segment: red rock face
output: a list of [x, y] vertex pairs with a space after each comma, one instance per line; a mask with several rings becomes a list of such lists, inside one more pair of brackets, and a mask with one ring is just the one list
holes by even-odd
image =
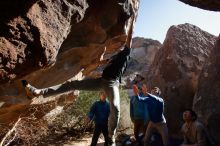
[[[126, 39], [126, 29], [130, 24], [129, 20], [132, 14], [137, 15], [139, 0], [129, 1], [107, 0], [94, 0], [90, 1], [82, 0], [28, 0], [8, 0], [6, 1], [0, 1], [0, 108], [0, 123], [8, 123], [15, 120], [20, 114], [29, 108], [30, 101], [26, 100], [25, 92], [20, 83], [20, 79], [26, 79], [36, 86], [40, 88], [53, 85], [64, 82], [68, 79], [79, 79], [83, 76], [76, 76], [83, 70], [83, 74], [88, 74], [98, 66], [105, 47], [107, 48], [106, 53], [108, 55], [115, 53], [124, 43]], [[41, 101], [36, 104], [43, 104], [45, 101]], [[54, 97], [53, 101], [56, 103], [57, 99]], [[75, 95], [71, 93], [72, 100]], [[55, 106], [49, 107], [44, 107], [51, 109]], [[17, 106], [21, 104], [23, 106]]]
[[[99, 0], [86, 2], [85, 0], [65, 1], [67, 0], [52, 0], [46, 1], [42, 0], [38, 1], [34, 0], [26, 1], [25, 0], [17, 1], [10, 0], [0, 2], [0, 7], [1, 11], [0, 18], [0, 64], [1, 68], [0, 73], [0, 83], [5, 83], [28, 74], [32, 72], [52, 65], [55, 63], [58, 53], [78, 47], [84, 47], [83, 53], [85, 52], [87, 46], [89, 51], [90, 45], [102, 45], [108, 41], [111, 43], [111, 38], [118, 37], [118, 45], [115, 45], [114, 48], [110, 46], [108, 49], [118, 49], [120, 45], [122, 45], [125, 40], [125, 28], [128, 24], [128, 18], [131, 16], [132, 12], [136, 13], [138, 8], [138, 0], [131, 3], [127, 1], [119, 3], [115, 0], [114, 1], [110, 0], [104, 1]], [[93, 55], [91, 60], [97, 59], [101, 56], [95, 56]], [[78, 54], [72, 58], [79, 58], [83, 55]], [[97, 46], [99, 49], [90, 51], [104, 51]], [[84, 67], [90, 63], [84, 63]]]
[[214, 138], [217, 143], [217, 145], [220, 145], [220, 138], [219, 140], [220, 134], [220, 129], [216, 127], [220, 127], [220, 105], [219, 107], [220, 101], [220, 75], [219, 77], [220, 71], [220, 64], [219, 60], [220, 56], [220, 37], [219, 35], [218, 39], [217, 43], [216, 43], [213, 51], [210, 56], [208, 63], [206, 63], [200, 75], [198, 83], [198, 89], [194, 98], [193, 108], [194, 108], [198, 115], [199, 119], [203, 121], [207, 126], [211, 134]]
[[57, 54], [61, 45], [68, 34], [71, 26], [71, 18], [74, 13], [81, 20], [83, 17], [79, 14], [85, 11], [88, 6], [87, 3], [81, 4], [81, 8], [77, 11], [73, 7], [74, 5], [69, 3], [66, 1], [40, 1], [32, 0], [27, 2], [24, 0], [15, 2], [10, 0], [8, 1], [1, 2], [0, 6], [3, 13], [1, 13], [1, 19], [0, 23], [1, 27], [0, 33], [1, 32], [0, 42], [1, 46], [0, 53], [2, 70], [0, 72], [1, 76], [0, 83], [3, 83], [9, 81], [27, 74], [46, 66], [49, 66], [55, 62]]
[[155, 59], [147, 75], [147, 83], [149, 87], [158, 86], [162, 91], [162, 96], [165, 100], [165, 107], [166, 117], [168, 122], [169, 132], [173, 135], [177, 134], [181, 126], [182, 116], [183, 109], [192, 107], [193, 99], [197, 85], [198, 76], [206, 60], [209, 56], [214, 44], [216, 37], [208, 33], [203, 31], [197, 27], [190, 24], [182, 24], [184, 25], [173, 26], [168, 30], [166, 38], [162, 47], [158, 53], [156, 54]]
[[192, 6], [195, 6], [203, 9], [215, 11], [220, 11], [220, 4], [219, 0], [179, 0], [181, 1]]
[[[32, 0], [27, 3], [25, 0], [17, 2], [11, 0], [0, 2], [1, 11], [0, 24], [3, 27], [0, 27], [0, 67], [1, 65], [0, 74], [0, 83], [3, 83], [0, 87], [0, 95], [5, 103], [19, 103], [25, 101], [24, 91], [21, 86], [19, 78], [23, 77], [39, 88], [53, 85], [64, 82], [68, 79], [72, 78], [82, 70], [83, 68], [86, 75], [98, 66], [98, 65], [105, 46], [107, 47], [106, 53], [110, 54], [113, 53], [122, 46], [126, 39], [125, 30], [124, 28], [129, 26], [128, 20], [132, 12], [137, 13], [138, 5], [138, 1], [133, 1], [133, 3], [129, 3], [126, 1], [118, 4], [118, 1], [109, 0], [104, 2], [99, 0], [86, 2], [87, 1], [62, 1], [58, 0], [52, 1], [36, 1]], [[12, 7], [14, 11], [9, 10]], [[112, 11], [105, 11], [109, 9]], [[52, 64], [55, 64], [49, 68]]]

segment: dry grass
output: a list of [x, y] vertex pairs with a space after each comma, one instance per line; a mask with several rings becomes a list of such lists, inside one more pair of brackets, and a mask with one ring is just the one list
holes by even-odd
[[17, 120], [12, 127], [7, 133], [2, 140], [0, 144], [0, 146], [7, 146], [13, 143], [21, 143], [24, 145], [32, 145], [39, 142], [41, 139], [47, 135], [48, 130], [46, 122], [42, 120], [37, 120], [36, 118], [32, 117], [22, 117]]

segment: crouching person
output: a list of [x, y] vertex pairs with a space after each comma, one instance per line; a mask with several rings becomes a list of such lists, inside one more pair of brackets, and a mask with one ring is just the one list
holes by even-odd
[[183, 135], [184, 139], [184, 141], [182, 145], [180, 146], [215, 146], [215, 145], [207, 131], [205, 127], [201, 122], [197, 121], [197, 114], [191, 109], [186, 109], [183, 113], [183, 119], [185, 123], [183, 125], [181, 131]]

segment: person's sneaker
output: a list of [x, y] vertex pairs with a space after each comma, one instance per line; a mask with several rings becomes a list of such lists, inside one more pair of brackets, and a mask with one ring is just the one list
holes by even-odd
[[115, 141], [114, 142], [113, 138], [109, 137], [108, 140], [108, 146], [116, 146]]
[[21, 80], [22, 84], [26, 91], [27, 98], [30, 99], [34, 98], [35, 97], [40, 95], [41, 94], [41, 90], [38, 89], [32, 86], [25, 80]]
[[130, 136], [130, 140], [132, 143], [136, 142], [136, 138], [134, 136]]

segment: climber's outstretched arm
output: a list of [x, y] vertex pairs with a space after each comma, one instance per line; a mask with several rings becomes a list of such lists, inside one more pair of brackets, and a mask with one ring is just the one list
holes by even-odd
[[128, 30], [127, 37], [125, 44], [126, 47], [131, 48], [132, 42], [133, 29], [134, 25], [135, 17], [133, 14], [131, 17], [131, 22], [130, 26]]

